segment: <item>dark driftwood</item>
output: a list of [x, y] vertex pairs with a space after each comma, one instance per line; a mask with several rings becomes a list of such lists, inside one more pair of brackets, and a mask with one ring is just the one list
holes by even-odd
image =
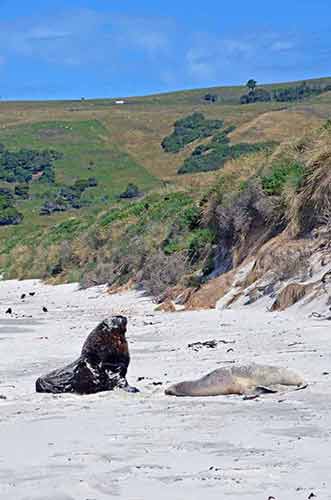
[[37, 379], [36, 384], [36, 392], [59, 393], [70, 393], [89, 394], [104, 391], [112, 390], [117, 387], [130, 392], [138, 392], [138, 388], [130, 387], [126, 379], [126, 375], [130, 359], [127, 341], [125, 337], [127, 320], [124, 316], [114, 316], [109, 319], [102, 321], [88, 336], [83, 346], [80, 357], [75, 361], [63, 368], [55, 370], [44, 376]]

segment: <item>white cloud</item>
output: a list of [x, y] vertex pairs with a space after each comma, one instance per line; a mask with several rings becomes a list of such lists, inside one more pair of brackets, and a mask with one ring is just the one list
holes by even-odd
[[212, 50], [207, 50], [203, 48], [198, 47], [189, 49], [186, 55], [186, 62], [189, 73], [195, 78], [199, 80], [209, 79], [214, 77], [215, 71], [215, 63], [212, 57]]
[[295, 46], [295, 44], [294, 43], [290, 41], [286, 41], [278, 40], [278, 41], [273, 42], [270, 48], [274, 51], [285, 51], [293, 49]]
[[191, 40], [190, 46], [186, 51], [185, 59], [187, 72], [194, 79], [195, 83], [212, 85], [219, 82], [230, 83], [243, 81], [255, 69], [257, 79], [263, 77], [263, 68], [268, 66], [270, 59], [277, 57], [277, 52], [283, 63], [285, 54], [287, 60], [291, 59], [293, 51], [298, 47], [299, 42], [298, 35], [293, 33], [280, 33], [268, 31], [240, 34], [236, 36], [228, 36], [221, 37], [200, 33]]
[[116, 53], [124, 49], [140, 51], [147, 57], [155, 57], [170, 50], [172, 25], [169, 20], [161, 18], [127, 17], [105, 13], [101, 14], [93, 10], [87, 9], [78, 9], [60, 13], [56, 16], [40, 18], [27, 18], [18, 20], [10, 26], [0, 22], [0, 48], [15, 54], [20, 54], [26, 57], [36, 57], [57, 64], [86, 64], [97, 61], [110, 61], [116, 57]]
[[222, 51], [223, 50], [228, 54], [239, 54], [237, 53], [247, 54], [251, 53], [254, 49], [254, 42], [250, 41], [240, 40], [230, 39], [226, 39], [221, 42]]
[[228, 33], [224, 34], [216, 33], [195, 32], [186, 25], [176, 25], [176, 20], [171, 18], [146, 16], [126, 16], [104, 11], [98, 12], [91, 9], [69, 9], [50, 15], [18, 19], [10, 24], [0, 21], [0, 65], [4, 64], [6, 60], [15, 61], [17, 56], [41, 65], [45, 62], [58, 67], [80, 67], [98, 79], [111, 82], [113, 75], [121, 77], [131, 92], [135, 92], [136, 81], [148, 80], [151, 86], [172, 88], [176, 87], [213, 85], [220, 83], [228, 84], [244, 82], [251, 76], [259, 80], [272, 79], [274, 75], [284, 73], [283, 67], [290, 68], [295, 66], [305, 44], [306, 37], [297, 33], [264, 31]]
[[58, 31], [58, 30], [40, 26], [33, 28], [27, 32], [25, 36], [27, 40], [35, 41], [42, 41], [62, 39], [66, 39], [71, 36], [72, 36], [72, 32], [68, 31]]
[[24, 18], [16, 20], [12, 25], [4, 23], [0, 24], [0, 49], [8, 52], [12, 55], [22, 55], [26, 57], [34, 57], [54, 63], [63, 63], [67, 59], [83, 60], [85, 49], [83, 42], [94, 32], [96, 25], [96, 20], [93, 11], [82, 10], [63, 13], [59, 12], [57, 16], [41, 18]]
[[110, 29], [112, 40], [121, 47], [145, 51], [147, 55], [154, 56], [161, 53], [166, 53], [170, 50], [172, 43], [173, 26], [171, 21], [167, 19], [140, 17], [127, 17], [122, 16], [110, 19]]

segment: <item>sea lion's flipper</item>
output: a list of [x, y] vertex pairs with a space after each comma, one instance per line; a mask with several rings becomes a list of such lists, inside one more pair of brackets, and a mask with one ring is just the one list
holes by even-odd
[[295, 391], [303, 390], [307, 388], [308, 386], [308, 384], [303, 384], [305, 385], [297, 386], [295, 389]]
[[140, 391], [139, 389], [133, 386], [127, 385], [127, 386], [123, 388], [123, 390], [129, 393], [139, 393]]
[[279, 387], [278, 385], [266, 386], [259, 385], [259, 386], [252, 387], [250, 390], [246, 391], [245, 390], [245, 394], [244, 399], [250, 400], [251, 399], [255, 399], [259, 397], [260, 395], [269, 394], [274, 394], [278, 392], [279, 391]]
[[126, 391], [124, 392], [133, 393], [137, 393], [141, 391], [137, 388], [129, 385], [129, 384], [126, 379], [127, 378], [120, 378], [117, 382], [116, 386], [120, 389]]
[[257, 386], [252, 392], [252, 394], [258, 394], [256, 395], [267, 394], [272, 394], [280, 392], [286, 392], [297, 391], [305, 389], [308, 387], [308, 384], [297, 386], [290, 386], [282, 384], [274, 384], [276, 385], [266, 386]]
[[270, 387], [264, 386], [258, 386], [254, 388], [253, 393], [253, 394], [257, 395], [266, 394], [273, 394], [278, 392], [278, 389], [274, 386], [268, 386]]

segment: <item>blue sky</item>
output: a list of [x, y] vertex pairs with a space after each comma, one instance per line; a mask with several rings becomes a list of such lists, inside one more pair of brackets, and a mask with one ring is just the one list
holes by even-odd
[[44, 99], [139, 95], [179, 89], [244, 83], [251, 77], [261, 82], [283, 81], [331, 75], [331, 0], [228, 1], [216, 0], [203, 1], [189, 0], [0, 0], [0, 96], [4, 99]]

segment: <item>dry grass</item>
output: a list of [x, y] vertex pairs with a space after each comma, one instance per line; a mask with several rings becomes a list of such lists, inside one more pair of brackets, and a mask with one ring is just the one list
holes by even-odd
[[307, 111], [298, 111], [286, 109], [284, 110], [267, 112], [260, 115], [236, 129], [230, 136], [234, 143], [245, 142], [252, 143], [260, 141], [271, 141], [281, 142], [292, 137], [301, 136], [305, 134], [323, 123], [323, 119], [313, 115]]
[[172, 178], [180, 183], [182, 182], [175, 174], [186, 157], [190, 155], [199, 142], [193, 143], [177, 154], [165, 153], [162, 149], [160, 144], [165, 136], [169, 135], [175, 121], [197, 111], [203, 113], [209, 118], [224, 119], [226, 125], [232, 124], [239, 126], [244, 122], [253, 118], [261, 112], [260, 107], [254, 107], [244, 113], [241, 107], [237, 105], [228, 106], [222, 105], [211, 106], [203, 105], [181, 105], [176, 106], [143, 108], [135, 106], [113, 110], [102, 121], [110, 131], [110, 138], [125, 149], [151, 173], [164, 179]]
[[307, 273], [309, 273], [309, 258], [313, 250], [313, 246], [310, 240], [289, 240], [286, 235], [283, 233], [268, 242], [257, 252], [254, 266], [251, 272], [248, 276], [246, 283], [242, 286], [247, 286], [271, 272], [273, 273], [275, 281], [287, 280], [294, 277], [303, 279], [307, 277]]
[[304, 181], [303, 185], [299, 193], [293, 200], [289, 208], [288, 219], [290, 223], [289, 229], [292, 236], [309, 233], [315, 227], [323, 222], [323, 215], [331, 210], [331, 135], [330, 131], [324, 130], [320, 130], [310, 138], [312, 146], [309, 150], [303, 143], [301, 157], [305, 163], [307, 172]]
[[[115, 145], [126, 151], [152, 174], [163, 179], [171, 179], [180, 185], [183, 181], [175, 172], [196, 145], [190, 145], [178, 154], [165, 154], [160, 145], [161, 141], [170, 132], [175, 121], [195, 111], [204, 113], [208, 118], [223, 119], [226, 125], [234, 125], [238, 128], [232, 133], [232, 139], [236, 142], [244, 141], [251, 142], [262, 140], [274, 140], [278, 141], [300, 134], [305, 130], [321, 123], [322, 119], [315, 110], [315, 102], [310, 103], [307, 110], [289, 111], [280, 111], [280, 103], [259, 103], [245, 106], [221, 101], [215, 105], [206, 104], [201, 101], [202, 90], [184, 92], [185, 98], [180, 93], [167, 96], [159, 96], [154, 102], [151, 98], [131, 99], [126, 106], [113, 106], [110, 101], [77, 101], [0, 103], [0, 142], [1, 140], [1, 128], [22, 124], [60, 120], [75, 121], [96, 119], [105, 126], [104, 141], [111, 146]], [[324, 106], [331, 110], [331, 101]], [[322, 106], [317, 100], [316, 107]], [[200, 98], [192, 97], [196, 95]]]

